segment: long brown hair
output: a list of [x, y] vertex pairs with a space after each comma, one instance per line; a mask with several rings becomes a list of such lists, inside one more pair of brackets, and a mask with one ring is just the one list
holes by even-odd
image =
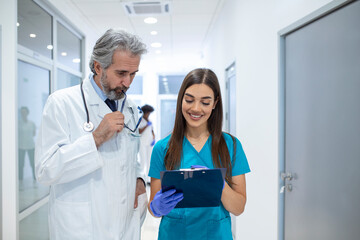
[[[185, 77], [178, 94], [176, 112], [174, 128], [168, 144], [168, 149], [165, 156], [165, 166], [167, 170], [173, 170], [179, 167], [180, 165], [182, 153], [182, 147], [186, 125], [186, 121], [182, 113], [182, 102], [186, 89], [195, 84], [205, 84], [213, 90], [214, 94], [214, 99], [217, 103], [210, 116], [207, 122], [208, 130], [212, 136], [212, 155], [213, 163], [216, 168], [226, 168], [226, 180], [229, 184], [233, 183], [231, 179], [232, 173], [232, 168], [230, 156], [222, 131], [223, 112], [222, 105], [222, 101], [219, 83], [217, 77], [213, 71], [209, 69], [199, 68], [193, 70]], [[234, 150], [234, 157], [235, 155], [235, 148]]]

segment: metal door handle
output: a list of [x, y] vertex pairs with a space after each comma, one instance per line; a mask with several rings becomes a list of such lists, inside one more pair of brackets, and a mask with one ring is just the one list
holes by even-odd
[[289, 192], [293, 191], [292, 190], [292, 185], [291, 184], [287, 184], [283, 186], [280, 188], [280, 193], [284, 193], [285, 191], [285, 189]]
[[285, 181], [286, 180], [292, 180], [293, 178], [293, 177], [292, 173], [288, 172], [281, 172], [281, 179]]

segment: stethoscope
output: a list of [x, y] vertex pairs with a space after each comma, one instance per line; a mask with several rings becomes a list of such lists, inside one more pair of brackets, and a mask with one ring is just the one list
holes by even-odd
[[[84, 131], [89, 132], [93, 131], [94, 129], [94, 124], [90, 121], [89, 114], [87, 106], [83, 89], [83, 82], [81, 82], [80, 86], [82, 97], [87, 118], [86, 122], [84, 122], [83, 127]], [[134, 130], [131, 129], [126, 125], [123, 126], [125, 127], [131, 131], [133, 133], [135, 132], [139, 125], [142, 118], [142, 116], [141, 116]], [[120, 112], [123, 112], [124, 106], [127, 96], [125, 92], [123, 90], [123, 93], [125, 96], [124, 100], [123, 100]], [[142, 112], [141, 110], [138, 106], [138, 108], [140, 111], [141, 114]]]
[[84, 131], [89, 132], [93, 131], [94, 127], [93, 123], [90, 121], [89, 114], [85, 98], [83, 89], [82, 84], [83, 86], [83, 82], [81, 82], [80, 87], [83, 101], [87, 117], [87, 121], [83, 124], [83, 127]]

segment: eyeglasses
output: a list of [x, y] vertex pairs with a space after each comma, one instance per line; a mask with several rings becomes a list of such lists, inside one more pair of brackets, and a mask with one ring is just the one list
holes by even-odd
[[[124, 125], [125, 129], [126, 128], [133, 133], [135, 133], [138, 128], [139, 125], [141, 121], [143, 116], [143, 112], [139, 106], [137, 108], [138, 111], [139, 109], [138, 116], [140, 116], [138, 121], [136, 125], [135, 124], [135, 128], [131, 128], [125, 124]], [[123, 112], [124, 105], [127, 97], [126, 93], [123, 90], [123, 94], [125, 95], [124, 102], [123, 100], [122, 105], [120, 111], [121, 112]], [[134, 113], [131, 107], [132, 114], [134, 115]]]

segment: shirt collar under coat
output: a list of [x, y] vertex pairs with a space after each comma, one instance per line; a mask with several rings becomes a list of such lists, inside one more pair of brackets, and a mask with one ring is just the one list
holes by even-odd
[[[112, 112], [111, 110], [102, 99], [99, 95], [94, 88], [91, 83], [90, 76], [92, 79], [92, 75], [90, 75], [89, 78], [85, 78], [83, 81], [83, 89], [87, 105], [89, 109], [89, 115], [91, 110], [92, 110], [102, 119], [107, 114]], [[125, 124], [129, 124], [128, 123], [131, 119], [133, 114], [132, 114], [136, 109], [128, 104], [130, 101], [128, 99], [125, 103], [123, 113], [125, 116]], [[119, 100], [118, 101], [118, 107], [119, 109], [122, 104], [124, 98]]]

